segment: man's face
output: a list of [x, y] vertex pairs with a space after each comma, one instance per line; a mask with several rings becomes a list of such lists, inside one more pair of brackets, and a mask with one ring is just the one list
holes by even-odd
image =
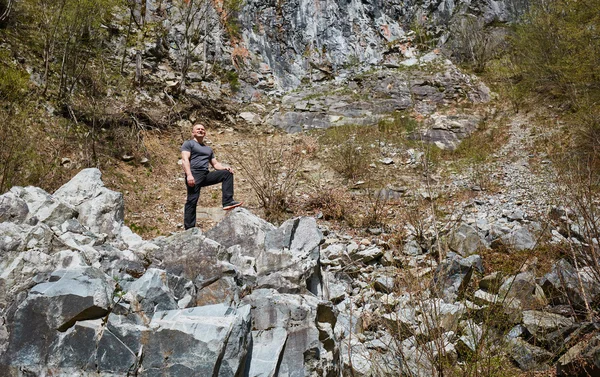
[[194, 125], [192, 131], [192, 136], [194, 137], [198, 137], [203, 138], [206, 134], [206, 132], [204, 126], [200, 124], [196, 124], [198, 125]]

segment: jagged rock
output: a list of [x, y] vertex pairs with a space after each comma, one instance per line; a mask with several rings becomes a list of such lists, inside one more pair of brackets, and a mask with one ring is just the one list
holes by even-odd
[[331, 308], [324, 307], [315, 297], [308, 295], [301, 295], [279, 294], [275, 290], [263, 289], [257, 289], [241, 301], [252, 306], [253, 329], [258, 331], [279, 328], [287, 329], [288, 337], [283, 352], [279, 369], [280, 374], [292, 376], [303, 376], [317, 373], [321, 376], [334, 376], [338, 373], [337, 362], [339, 355], [333, 332], [336, 324]]
[[17, 195], [13, 192], [8, 192], [0, 196], [0, 223], [8, 221], [18, 223], [25, 221], [29, 213], [29, 209], [27, 203]]
[[81, 224], [87, 227], [94, 233], [106, 233], [110, 238], [114, 238], [119, 234], [124, 218], [124, 208], [123, 197], [120, 193], [107, 189], [101, 179], [101, 174], [99, 170], [94, 168], [81, 170], [82, 171], [55, 192], [54, 196], [64, 202], [74, 207], [79, 213], [78, 219]]
[[548, 363], [552, 360], [553, 354], [544, 349], [530, 344], [520, 338], [515, 338], [510, 341], [510, 355], [515, 362], [516, 362], [520, 369], [527, 371], [547, 370], [549, 367]]
[[113, 283], [99, 270], [87, 267], [58, 270], [52, 273], [49, 282], [39, 284], [31, 289], [28, 297], [18, 308], [11, 322], [8, 348], [4, 356], [5, 364], [15, 366], [34, 367], [47, 357], [60, 332], [70, 328], [78, 321], [101, 318], [107, 314], [112, 304]]
[[514, 229], [507, 234], [502, 235], [499, 239], [502, 245], [506, 247], [510, 250], [516, 250], [518, 251], [534, 249], [536, 247], [537, 243], [535, 239], [531, 233], [527, 228], [519, 226]]
[[66, 220], [77, 217], [77, 210], [72, 206], [65, 202], [61, 201], [59, 197], [53, 196], [41, 189], [36, 187], [28, 186], [30, 187], [12, 187], [11, 192], [26, 202], [29, 212], [27, 216], [27, 220], [30, 224], [34, 224], [40, 221], [51, 227], [62, 224]]
[[472, 255], [468, 258], [463, 258], [453, 253], [449, 253], [445, 261], [440, 264], [436, 270], [433, 285], [434, 290], [441, 293], [444, 298], [448, 301], [452, 301], [463, 294], [469, 283], [475, 268], [482, 271], [481, 258], [477, 255]]
[[144, 348], [142, 341], [143, 334], [147, 333], [149, 329], [144, 323], [142, 317], [134, 314], [122, 315], [117, 315], [110, 313], [106, 326], [101, 332], [97, 341], [96, 359], [97, 369], [104, 371], [118, 373], [136, 372], [140, 362], [140, 357]]
[[466, 320], [460, 324], [462, 334], [456, 343], [456, 349], [460, 356], [466, 359], [474, 354], [477, 350], [479, 344], [482, 339], [483, 333], [482, 328], [478, 324], [471, 320]]
[[586, 310], [586, 300], [589, 304], [597, 301], [600, 296], [600, 288], [597, 283], [597, 279], [593, 278], [591, 273], [585, 270], [578, 271], [568, 262], [563, 258], [553, 266], [552, 270], [540, 279], [540, 283], [549, 300], [555, 305], [565, 304], [572, 305], [577, 309], [582, 310]]
[[362, 249], [355, 249], [353, 253], [348, 248], [348, 252], [351, 258], [356, 261], [361, 261], [365, 263], [369, 263], [370, 262], [378, 259], [383, 256], [383, 249], [374, 245], [373, 247]]
[[535, 277], [531, 272], [524, 272], [514, 276], [507, 278], [499, 289], [499, 295], [501, 300], [507, 305], [509, 305], [513, 302], [524, 310], [531, 309], [537, 309], [545, 306], [547, 301], [543, 291], [540, 286], [536, 284]]
[[149, 268], [144, 275], [130, 284], [125, 284], [123, 288], [131, 300], [131, 304], [134, 312], [143, 313], [149, 317], [156, 311], [164, 311], [178, 309], [177, 301], [168, 286], [168, 276], [165, 271], [153, 268]]
[[144, 335], [145, 350], [142, 365], [143, 369], [142, 376], [168, 375], [189, 376], [234, 376], [241, 372], [250, 337], [250, 308], [246, 306], [236, 309], [221, 304], [188, 309], [165, 311], [155, 313], [148, 327], [153, 330]]
[[206, 237], [211, 239], [228, 248], [234, 245], [239, 245], [245, 254], [251, 255], [257, 250], [263, 250], [265, 246], [265, 239], [266, 233], [275, 229], [275, 227], [251, 213], [247, 210], [242, 208], [236, 208], [229, 213], [222, 221], [206, 233]]
[[254, 377], [263, 376], [266, 377], [276, 377], [279, 363], [280, 364], [283, 351], [288, 336], [287, 331], [283, 328], [276, 328], [268, 330], [252, 331], [252, 347], [248, 354], [249, 362], [247, 377]]
[[36, 248], [52, 252], [54, 248], [52, 243], [55, 239], [54, 234], [50, 228], [44, 223], [39, 223], [33, 226], [25, 224], [17, 224], [8, 222], [0, 223], [0, 249], [3, 253], [30, 250]]
[[556, 373], [557, 377], [580, 377], [595, 376], [600, 373], [600, 336], [597, 335], [590, 339], [583, 340], [572, 347], [564, 354], [559, 358], [556, 364]]
[[372, 362], [374, 352], [368, 350], [366, 346], [355, 338], [351, 338], [348, 342], [343, 342], [341, 351], [342, 353], [343, 370], [351, 371], [350, 374], [359, 377], [368, 377], [372, 376], [373, 367]]
[[462, 318], [466, 311], [465, 306], [461, 303], [453, 304], [447, 303], [440, 299], [431, 299], [421, 303], [419, 308], [422, 313], [417, 319], [420, 323], [415, 333], [418, 340], [432, 341], [434, 337], [441, 333], [456, 332], [458, 327], [459, 322]]
[[[478, 127], [481, 121], [479, 117], [471, 115], [454, 115], [450, 116], [435, 114], [431, 117], [431, 128], [421, 135], [422, 140], [432, 143], [444, 150], [455, 150], [463, 139], [471, 135]], [[433, 96], [439, 97], [441, 94], [438, 89], [426, 86], [421, 86], [413, 89], [413, 93], [431, 98]], [[421, 88], [417, 93], [416, 88]], [[436, 101], [441, 101], [441, 98]]]
[[548, 334], [556, 330], [570, 326], [573, 324], [573, 320], [556, 314], [532, 310], [523, 311], [523, 325], [536, 339], [543, 340], [546, 338]]
[[466, 224], [461, 224], [449, 237], [449, 246], [451, 250], [464, 257], [474, 254], [479, 250], [487, 247], [484, 240], [479, 235], [476, 229]]

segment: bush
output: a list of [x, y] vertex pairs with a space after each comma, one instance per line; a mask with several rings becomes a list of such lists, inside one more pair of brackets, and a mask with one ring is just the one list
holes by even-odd
[[506, 36], [502, 28], [496, 28], [486, 27], [483, 19], [473, 16], [467, 15], [459, 19], [456, 23], [451, 26], [451, 31], [452, 39], [449, 44], [452, 51], [452, 55], [460, 62], [470, 65], [475, 72], [480, 73], [484, 71], [488, 62], [500, 53]]
[[567, 0], [536, 1], [521, 24], [517, 26], [515, 35], [512, 40], [513, 58], [520, 71], [521, 84], [533, 91], [544, 95], [562, 99], [572, 100], [586, 96], [590, 97], [591, 104], [600, 98], [600, 76], [598, 68], [600, 64], [600, 1], [596, 0], [571, 1]]
[[234, 161], [250, 184], [255, 194], [267, 220], [276, 223], [285, 220], [294, 192], [299, 182], [299, 175], [304, 159], [302, 151], [302, 145], [297, 145], [270, 137], [253, 140], [245, 149], [253, 152], [248, 154], [237, 153], [231, 155]]

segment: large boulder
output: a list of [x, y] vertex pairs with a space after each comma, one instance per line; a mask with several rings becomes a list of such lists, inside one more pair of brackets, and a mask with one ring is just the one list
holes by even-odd
[[238, 244], [242, 249], [244, 253], [252, 254], [257, 250], [263, 250], [265, 245], [265, 238], [267, 233], [275, 229], [273, 225], [261, 219], [245, 209], [241, 208], [237, 208], [232, 211], [220, 222], [206, 233], [207, 237], [217, 242], [227, 248]]
[[[251, 305], [253, 322], [252, 329], [256, 331], [267, 331], [280, 328], [287, 332], [287, 339], [279, 355], [273, 355], [269, 360], [279, 360], [279, 375], [294, 377], [301, 377], [309, 375], [329, 376], [333, 377], [339, 374], [338, 366], [339, 352], [333, 331], [336, 321], [336, 317], [332, 307], [326, 303], [321, 302], [311, 295], [303, 295], [281, 294], [271, 289], [258, 289], [243, 299], [243, 303]], [[264, 345], [274, 351], [281, 348], [277, 345], [282, 342], [283, 334], [280, 329], [272, 337], [261, 337], [261, 342], [266, 342], [269, 338], [271, 343]]]
[[124, 218], [124, 204], [122, 194], [111, 190], [105, 187], [101, 179], [101, 174], [99, 170], [94, 168], [89, 168], [81, 171], [72, 179], [57, 190], [54, 194], [55, 197], [73, 207], [79, 212], [78, 218], [79, 222], [90, 229], [93, 233], [105, 233], [111, 238], [116, 238], [120, 233]]
[[151, 330], [143, 336], [145, 347], [142, 365], [143, 369], [141, 376], [211, 376], [233, 377], [239, 375], [244, 367], [245, 354], [248, 350], [250, 338], [250, 307], [246, 306], [236, 309], [219, 304], [195, 308], [156, 312], [149, 326]]
[[7, 350], [3, 356], [3, 361], [5, 365], [30, 367], [42, 364], [51, 351], [52, 345], [58, 338], [60, 332], [66, 331], [80, 321], [102, 318], [107, 315], [112, 305], [112, 300], [114, 284], [105, 274], [95, 268], [87, 267], [82, 267], [63, 270], [58, 270], [52, 273], [48, 282], [38, 284], [31, 289], [27, 298], [18, 308], [10, 320], [10, 335]]
[[323, 238], [314, 218], [305, 217], [292, 219], [284, 222], [278, 229], [253, 215], [244, 209], [236, 209], [215, 227], [207, 232], [206, 236], [218, 242], [227, 248], [231, 263], [236, 266], [246, 278], [254, 282], [258, 288], [274, 288], [283, 293], [303, 293], [309, 291], [317, 295], [322, 295], [322, 282], [320, 268], [320, 248]]
[[551, 302], [556, 305], [572, 305], [579, 310], [586, 310], [586, 306], [592, 304], [597, 303], [600, 298], [600, 288], [597, 283], [597, 280], [592, 272], [586, 269], [576, 270], [566, 259], [562, 259], [553, 266], [552, 270], [540, 279], [540, 284], [542, 288]]
[[52, 195], [37, 187], [27, 186], [29, 187], [12, 187], [11, 192], [21, 199], [26, 202], [29, 210], [27, 217], [27, 221], [31, 224], [41, 221], [51, 227], [62, 224], [65, 220], [78, 217], [78, 212], [75, 207], [66, 202], [62, 201], [61, 198]]

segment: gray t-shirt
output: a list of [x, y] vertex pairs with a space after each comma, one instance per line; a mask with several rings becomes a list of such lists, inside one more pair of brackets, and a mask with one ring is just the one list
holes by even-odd
[[192, 171], [208, 170], [208, 165], [211, 160], [215, 158], [213, 151], [210, 147], [199, 143], [194, 139], [185, 141], [181, 147], [181, 151], [185, 151], [190, 152], [190, 167]]

